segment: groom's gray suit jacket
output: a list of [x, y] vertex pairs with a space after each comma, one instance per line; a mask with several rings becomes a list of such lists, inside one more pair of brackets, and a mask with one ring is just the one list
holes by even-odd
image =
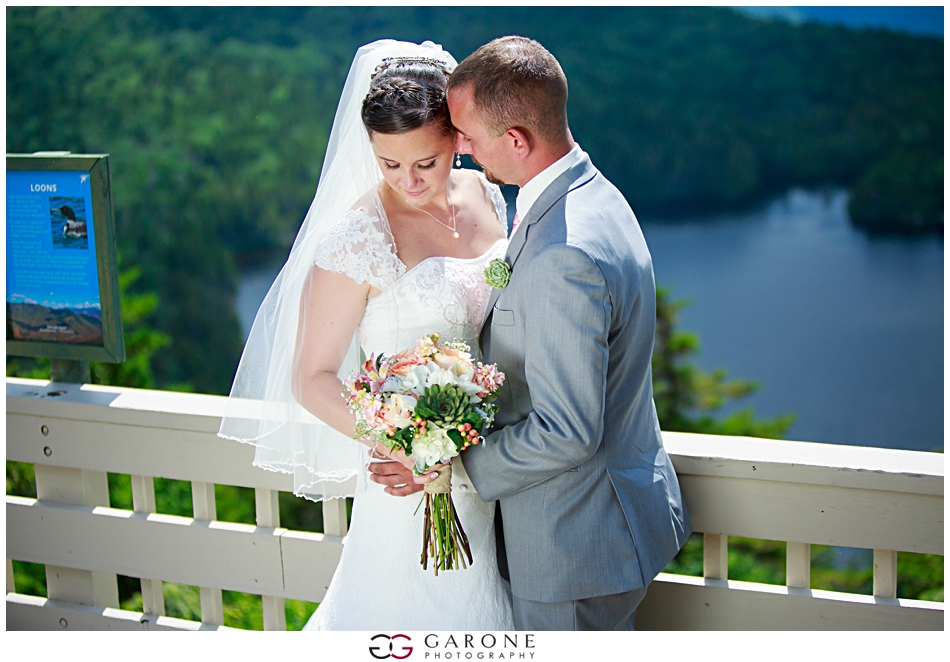
[[539, 197], [513, 236], [505, 258], [513, 270], [507, 287], [492, 292], [480, 340], [485, 362], [496, 363], [508, 376], [500, 392], [495, 427], [484, 443], [467, 449], [460, 457], [482, 500], [500, 502], [512, 591], [519, 598], [543, 602], [558, 602], [619, 593], [646, 586], [676, 554], [692, 530], [672, 464], [663, 447], [653, 399], [651, 365], [656, 316], [652, 260], [636, 218], [623, 196], [585, 157], [558, 178]]

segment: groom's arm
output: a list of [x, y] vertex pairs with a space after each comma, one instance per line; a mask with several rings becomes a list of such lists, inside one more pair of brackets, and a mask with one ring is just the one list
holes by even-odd
[[598, 449], [603, 435], [611, 303], [606, 281], [597, 264], [582, 250], [574, 246], [558, 244], [546, 248], [519, 267], [518, 277], [525, 325], [524, 347], [526, 380], [533, 408], [526, 419], [489, 435], [484, 443], [467, 450], [460, 456], [478, 493], [486, 502], [502, 498], [547, 480], [590, 459]]

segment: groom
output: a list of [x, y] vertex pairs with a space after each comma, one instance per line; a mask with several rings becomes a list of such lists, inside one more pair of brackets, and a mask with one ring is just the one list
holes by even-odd
[[[516, 626], [521, 630], [633, 630], [636, 609], [651, 581], [676, 554], [692, 530], [672, 464], [663, 447], [652, 392], [651, 358], [655, 331], [655, 287], [651, 257], [634, 214], [620, 192], [606, 180], [572, 138], [566, 117], [567, 81], [556, 59], [538, 43], [522, 37], [504, 37], [490, 42], [465, 59], [450, 76], [447, 93], [452, 122], [459, 131], [459, 152], [470, 154], [492, 181], [519, 185], [516, 221], [505, 260], [512, 270], [506, 287], [492, 290], [480, 339], [484, 358], [507, 374], [493, 431], [484, 442], [465, 451], [460, 458], [481, 499], [496, 502], [496, 526], [501, 574], [510, 576]], [[409, 482], [406, 477], [379, 475], [373, 479], [388, 486]], [[399, 472], [401, 465], [383, 465], [378, 472]]]

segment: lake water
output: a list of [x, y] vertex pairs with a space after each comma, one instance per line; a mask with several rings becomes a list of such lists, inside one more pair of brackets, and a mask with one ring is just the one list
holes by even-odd
[[[694, 303], [680, 312], [680, 329], [698, 332], [702, 349], [695, 362], [705, 370], [724, 366], [732, 377], [758, 381], [762, 386], [758, 392], [722, 410], [724, 414], [749, 405], [762, 417], [795, 411], [799, 417], [786, 436], [790, 439], [921, 450], [943, 449], [943, 243], [940, 238], [874, 238], [854, 229], [848, 221], [846, 191], [813, 192], [794, 190], [762, 208], [744, 213], [673, 222], [640, 219], [653, 258], [657, 284], [672, 288], [673, 298], [688, 298]], [[236, 303], [245, 334], [280, 265], [245, 273]]]
[[799, 417], [786, 436], [791, 439], [922, 450], [943, 449], [943, 294], [944, 254], [941, 238], [873, 238], [852, 227], [847, 217], [847, 193], [841, 190], [822, 193], [794, 190], [762, 209], [747, 213], [673, 223], [641, 222], [652, 254], [657, 282], [673, 288], [673, 295], [694, 301], [680, 313], [680, 328], [699, 332], [703, 349], [696, 362], [704, 369], [727, 367], [731, 376], [760, 381], [761, 390], [725, 411], [751, 405], [761, 417], [796, 411]]

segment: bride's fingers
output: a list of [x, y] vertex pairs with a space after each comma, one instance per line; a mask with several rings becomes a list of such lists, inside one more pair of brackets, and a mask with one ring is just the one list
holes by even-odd
[[370, 456], [375, 459], [394, 459], [391, 450], [386, 448], [385, 446], [377, 442], [374, 447], [370, 449]]
[[438, 470], [451, 465], [451, 461], [447, 462], [448, 463], [434, 465], [428, 468], [424, 474], [420, 475], [413, 475], [415, 482], [423, 485], [433, 480], [438, 477]]
[[433, 481], [438, 477], [438, 473], [430, 471], [427, 471], [427, 473], [420, 475], [413, 475], [412, 479], [414, 483], [421, 487], [428, 483]]
[[387, 448], [378, 442], [371, 452], [374, 458], [384, 457], [391, 459], [401, 464], [410, 470], [414, 467], [414, 463], [412, 459], [407, 456], [401, 449], [395, 448], [391, 449]]

